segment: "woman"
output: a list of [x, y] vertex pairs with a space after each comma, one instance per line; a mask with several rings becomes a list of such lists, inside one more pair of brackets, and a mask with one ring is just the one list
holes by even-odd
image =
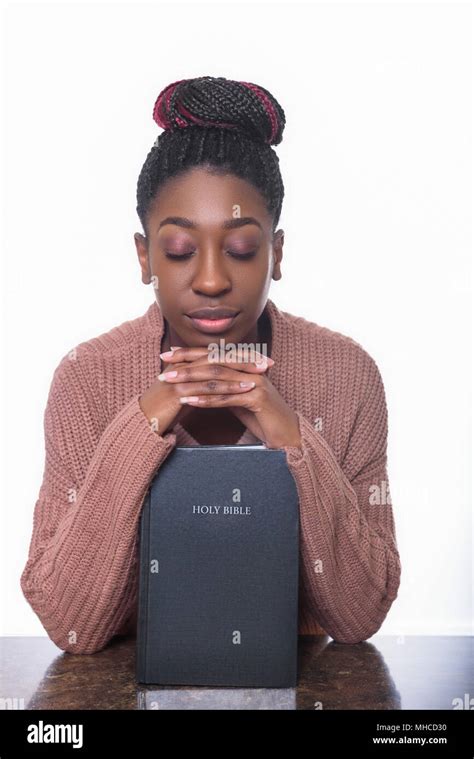
[[[353, 339], [281, 310], [267, 297], [271, 279], [280, 280], [284, 233], [278, 226], [284, 191], [274, 146], [281, 141], [286, 117], [280, 105], [264, 87], [220, 78], [204, 77], [172, 83], [160, 93], [152, 115], [163, 130], [149, 153], [138, 180], [137, 209], [144, 233], [134, 236], [144, 284], [154, 284], [155, 300], [146, 313], [76, 347], [60, 361], [53, 377], [45, 413], [45, 470], [37, 503], [28, 560], [21, 577], [22, 591], [56, 645], [72, 653], [92, 653], [102, 649], [114, 635], [136, 630], [138, 529], [141, 507], [150, 482], [175, 445], [262, 442], [270, 448], [283, 448], [299, 494], [301, 547], [299, 633], [327, 633], [339, 642], [356, 643], [377, 632], [398, 592], [401, 571], [386, 470], [387, 414], [383, 383], [373, 358]], [[216, 343], [223, 351], [210, 358]]]

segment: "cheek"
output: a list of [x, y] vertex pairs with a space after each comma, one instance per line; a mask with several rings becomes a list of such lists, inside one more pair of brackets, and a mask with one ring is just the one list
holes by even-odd
[[[189, 287], [189, 271], [188, 267], [182, 266], [179, 262], [174, 265], [160, 257], [155, 262], [153, 268], [153, 272], [157, 277], [158, 281], [161, 285], [162, 290], [168, 293], [178, 293]], [[174, 300], [170, 297], [171, 305]]]
[[233, 266], [232, 273], [235, 280], [242, 281], [245, 283], [247, 287], [251, 287], [258, 283], [265, 282], [271, 272], [271, 261], [264, 257], [259, 255], [258, 257], [246, 263], [244, 262], [237, 262], [235, 266]]

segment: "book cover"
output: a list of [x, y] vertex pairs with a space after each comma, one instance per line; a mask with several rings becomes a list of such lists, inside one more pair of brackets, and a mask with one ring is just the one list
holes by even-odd
[[151, 482], [143, 504], [139, 529], [139, 601], [137, 635], [137, 678], [138, 682], [168, 685], [287, 688], [297, 685], [299, 533], [299, 506], [296, 485], [287, 465], [284, 450], [268, 448], [262, 445], [223, 445], [177, 446], [169, 455]]

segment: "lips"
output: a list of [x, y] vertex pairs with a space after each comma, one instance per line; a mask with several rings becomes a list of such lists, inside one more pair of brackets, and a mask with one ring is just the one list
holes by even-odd
[[235, 319], [240, 312], [229, 308], [221, 307], [209, 308], [198, 309], [185, 315], [191, 320], [194, 327], [200, 332], [216, 334], [226, 331], [233, 323]]
[[197, 309], [187, 313], [188, 317], [209, 320], [229, 318], [236, 316], [239, 312], [235, 309], [224, 307], [204, 307], [206, 308]]

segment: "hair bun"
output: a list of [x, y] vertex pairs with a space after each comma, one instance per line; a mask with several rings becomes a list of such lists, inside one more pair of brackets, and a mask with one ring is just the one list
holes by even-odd
[[253, 83], [230, 80], [223, 77], [204, 76], [198, 78], [179, 80], [170, 84], [161, 91], [155, 103], [153, 111], [153, 119], [161, 128], [170, 131], [196, 126], [203, 127], [215, 127], [237, 130], [256, 142], [275, 146], [281, 142], [285, 121], [285, 114], [278, 102], [266, 89]]

